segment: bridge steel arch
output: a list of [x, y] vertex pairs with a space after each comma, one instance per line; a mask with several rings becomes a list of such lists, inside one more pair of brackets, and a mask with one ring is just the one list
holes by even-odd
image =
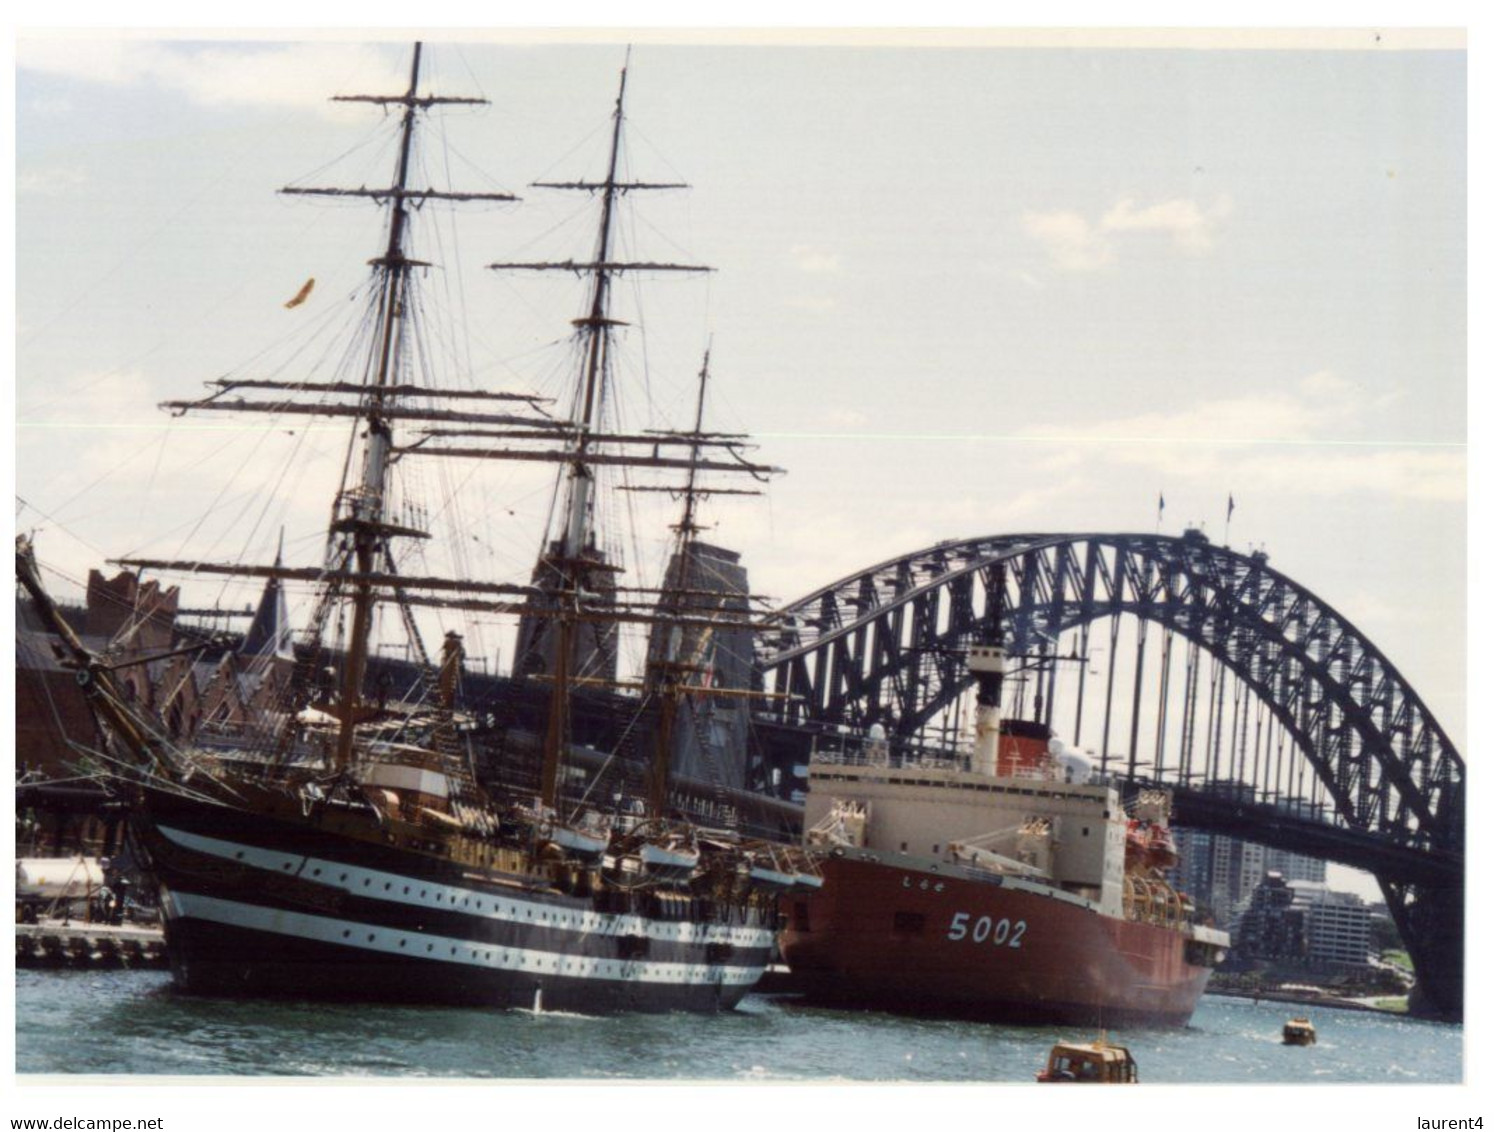
[[[963, 658], [970, 643], [1002, 641], [1011, 655], [1052, 655], [1062, 635], [1076, 629], [1087, 646], [1091, 622], [1135, 619], [1175, 636], [1224, 667], [1254, 695], [1299, 754], [1325, 804], [1304, 816], [1365, 851], [1336, 858], [1374, 871], [1418, 972], [1418, 1005], [1425, 1013], [1460, 1018], [1463, 980], [1464, 762], [1426, 705], [1387, 657], [1330, 605], [1268, 564], [1264, 553], [1240, 554], [1190, 531], [1182, 537], [1138, 534], [1016, 534], [947, 542], [878, 564], [809, 594], [780, 611], [782, 630], [759, 645], [758, 663], [766, 690], [782, 694], [770, 709], [784, 725], [863, 729], [880, 722], [892, 737], [914, 742], [972, 686]], [[1173, 784], [1197, 799], [1237, 785], [1217, 765], [1196, 767], [1180, 758], [1176, 766], [1151, 766], [1144, 777]], [[1137, 729], [1144, 708], [1138, 676], [1124, 758], [1102, 749], [1102, 770], [1139, 780]], [[1194, 806], [1198, 822], [1239, 835], [1244, 807]], [[1056, 688], [1039, 673], [1034, 708], [1051, 721]], [[1147, 634], [1140, 631], [1134, 664], [1140, 672]], [[1115, 632], [1112, 628], [1109, 684], [1114, 682]], [[1106, 688], [1105, 727], [1108, 740], [1111, 688]]]

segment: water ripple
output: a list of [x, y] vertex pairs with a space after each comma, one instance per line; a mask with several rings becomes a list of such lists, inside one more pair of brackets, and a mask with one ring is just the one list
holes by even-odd
[[[812, 1008], [780, 996], [749, 996], [737, 1011], [721, 1016], [674, 1015], [594, 1018], [574, 1014], [197, 999], [173, 993], [164, 972], [19, 972], [16, 978], [16, 1069], [23, 1074], [159, 1074], [231, 1077], [245, 1076], [737, 1081], [742, 1082], [1031, 1082], [1055, 1039], [1091, 1036], [1053, 1027], [1005, 1027]], [[1463, 1075], [1463, 1028], [1386, 1015], [1320, 1009], [1313, 1014], [1320, 1041], [1312, 1047], [1282, 1046], [1279, 1030], [1291, 1007], [1206, 996], [1187, 1029], [1112, 1030], [1109, 1037], [1134, 1051], [1144, 1083], [1459, 1082]]]

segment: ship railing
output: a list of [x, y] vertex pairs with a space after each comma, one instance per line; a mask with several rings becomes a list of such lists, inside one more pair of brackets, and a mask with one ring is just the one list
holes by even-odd
[[858, 746], [820, 747], [811, 752], [810, 765], [862, 767], [881, 767], [893, 769], [913, 769], [970, 770], [970, 760], [968, 754], [943, 748], [908, 747], [894, 750], [884, 743], [868, 743]]

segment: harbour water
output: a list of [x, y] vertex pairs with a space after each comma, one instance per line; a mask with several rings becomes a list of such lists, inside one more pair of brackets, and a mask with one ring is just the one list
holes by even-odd
[[[592, 1018], [563, 1014], [197, 999], [172, 992], [168, 973], [151, 971], [19, 972], [16, 977], [15, 1072], [24, 1075], [153, 1075], [218, 1077], [585, 1080], [595, 1082], [1030, 1083], [1055, 1039], [1093, 1037], [1053, 1028], [1000, 1027], [808, 1008], [787, 997], [752, 995], [732, 1014]], [[1280, 1028], [1295, 1008], [1285, 1004], [1206, 996], [1185, 1030], [1113, 1030], [1111, 1040], [1130, 1046], [1146, 1084], [1455, 1084], [1463, 1080], [1463, 1028], [1391, 1015], [1327, 1009], [1311, 1010], [1319, 1043], [1306, 1049], [1282, 1046]]]

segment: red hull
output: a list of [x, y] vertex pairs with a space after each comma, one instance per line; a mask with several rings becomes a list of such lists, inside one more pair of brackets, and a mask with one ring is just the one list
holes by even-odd
[[868, 851], [848, 850], [824, 862], [824, 888], [811, 895], [785, 898], [786, 925], [780, 947], [798, 985], [811, 1000], [842, 1006], [1016, 1023], [1054, 1022], [1090, 1026], [1187, 1024], [1210, 973], [1185, 959], [1186, 937], [1177, 930], [1110, 917], [1038, 885], [951, 875], [951, 866], [883, 860]]

